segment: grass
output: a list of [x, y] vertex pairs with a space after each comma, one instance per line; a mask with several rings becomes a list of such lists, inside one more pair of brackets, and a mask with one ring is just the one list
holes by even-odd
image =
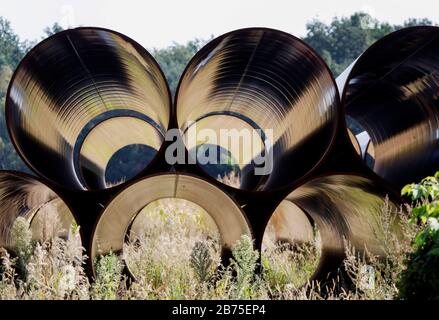
[[[234, 244], [232, 260], [225, 265], [220, 262], [220, 237], [213, 221], [203, 209], [185, 200], [163, 199], [154, 202], [144, 208], [134, 222], [121, 256], [110, 254], [99, 258], [95, 263], [97, 276], [92, 283], [85, 277], [84, 266], [86, 260], [79, 236], [79, 226], [72, 226], [66, 238], [60, 238], [57, 233], [41, 242], [32, 241], [32, 232], [27, 221], [22, 218], [17, 218], [12, 231], [15, 246], [12, 252], [1, 249], [0, 290], [0, 299], [289, 299], [395, 299], [398, 295], [398, 281], [404, 269], [405, 256], [412, 250], [411, 242], [416, 232], [416, 225], [406, 223], [406, 218], [402, 216], [403, 237], [397, 238], [389, 232], [387, 226], [392, 224], [389, 207], [384, 206], [381, 224], [386, 237], [384, 246], [388, 256], [384, 261], [366, 252], [358, 253], [346, 242], [345, 272], [333, 281], [328, 290], [324, 291], [320, 283], [307, 281], [318, 265], [320, 250], [320, 241], [317, 233], [314, 242], [297, 245], [275, 243], [274, 237], [265, 237], [261, 261], [262, 271], [258, 272], [259, 253], [253, 249], [252, 240], [245, 235]], [[126, 263], [134, 279], [122, 274], [124, 263]], [[56, 215], [49, 218], [48, 225], [56, 225]]]

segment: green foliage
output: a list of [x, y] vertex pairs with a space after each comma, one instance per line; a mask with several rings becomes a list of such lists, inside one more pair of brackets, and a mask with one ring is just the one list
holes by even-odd
[[409, 299], [439, 299], [439, 198], [439, 171], [433, 176], [424, 178], [420, 183], [414, 183], [405, 186], [402, 190], [402, 195], [408, 196], [415, 202], [415, 206], [412, 210], [410, 220], [411, 223], [417, 223], [422, 225], [422, 229], [417, 233], [413, 243], [415, 251], [409, 255], [406, 262], [407, 266], [407, 270], [402, 274], [400, 284], [401, 297]]
[[257, 266], [257, 261], [259, 257], [258, 251], [253, 249], [253, 243], [251, 238], [247, 235], [242, 235], [240, 239], [236, 242], [232, 248], [232, 253], [233, 257], [232, 264], [233, 266], [234, 264], [237, 275], [238, 282], [244, 282], [249, 281], [252, 279], [255, 270]]
[[53, 35], [64, 30], [62, 26], [58, 23], [56, 22], [50, 27], [46, 27], [44, 30], [45, 37], [48, 37]]
[[252, 299], [257, 293], [257, 289], [255, 285], [260, 282], [260, 278], [254, 275], [257, 266], [257, 262], [259, 258], [259, 254], [257, 250], [254, 251], [252, 239], [247, 235], [242, 235], [240, 239], [236, 241], [232, 249], [233, 258], [231, 261], [231, 265], [236, 274], [236, 281], [234, 287], [236, 298], [243, 299]]
[[262, 253], [261, 262], [263, 269], [263, 276], [270, 286], [271, 287], [275, 288], [276, 291], [281, 291], [288, 287], [298, 288], [304, 285], [313, 274], [317, 268], [320, 257], [320, 245], [316, 243], [293, 244], [285, 243], [286, 244], [276, 243], [274, 246], [266, 248]]
[[0, 17], [0, 68], [6, 65], [14, 68], [20, 61], [24, 54], [23, 50], [23, 46], [19, 39], [18, 35], [14, 33], [10, 25], [10, 22], [6, 20], [2, 17]]
[[[186, 229], [192, 226], [179, 219], [168, 220], [154, 235], [149, 232], [145, 238], [139, 238], [123, 247], [123, 258], [112, 254], [97, 259], [95, 263], [97, 273], [95, 282], [91, 287], [84, 273], [83, 266], [85, 262], [77, 226], [72, 224], [67, 241], [56, 236], [60, 232], [53, 232], [54, 238], [37, 244], [26, 266], [28, 274], [26, 281], [15, 275], [16, 259], [10, 259], [7, 251], [0, 248], [0, 255], [2, 266], [0, 273], [0, 299], [211, 299], [349, 299], [394, 299], [396, 290], [395, 281], [400, 273], [403, 259], [414, 233], [408, 235], [404, 230], [404, 240], [395, 236], [395, 244], [388, 240], [386, 247], [393, 256], [381, 261], [370, 255], [366, 261], [353, 252], [347, 254], [345, 265], [349, 267], [353, 282], [357, 284], [353, 289], [347, 287], [343, 278], [334, 280], [333, 286], [323, 291], [319, 282], [310, 281], [303, 286], [297, 285], [298, 281], [310, 277], [311, 269], [316, 267], [311, 261], [319, 262], [319, 256], [316, 251], [319, 246], [289, 246], [273, 242], [272, 250], [262, 252], [265, 258], [264, 269], [273, 270], [271, 279], [256, 273], [258, 254], [253, 249], [253, 244], [249, 236], [244, 236], [232, 247], [233, 259], [229, 266], [223, 266], [213, 249], [218, 246], [208, 238], [198, 236], [194, 238], [194, 232]], [[210, 271], [212, 281], [200, 283], [191, 269], [191, 258], [196, 242], [203, 242], [205, 245], [197, 245], [197, 256], [202, 256], [198, 261], [208, 261], [206, 249], [210, 249], [211, 265], [219, 267]], [[373, 287], [362, 288], [363, 269], [365, 265], [375, 271]], [[126, 277], [121, 275], [123, 259], [135, 277], [128, 289]], [[166, 230], [172, 222], [180, 226], [168, 229], [168, 236], [162, 237]], [[157, 230], [157, 225], [151, 227], [153, 220], [148, 220], [146, 226]], [[170, 207], [165, 211], [178, 210], [178, 206]], [[137, 272], [133, 272], [133, 265], [137, 260]], [[155, 217], [160, 221], [165, 212]], [[272, 244], [265, 242], [265, 247]], [[210, 263], [199, 263], [206, 266]], [[27, 229], [20, 227], [22, 232]], [[382, 229], [387, 230], [386, 224]], [[388, 206], [382, 210], [389, 210]]]
[[347, 67], [364, 51], [373, 43], [384, 36], [394, 31], [405, 27], [417, 25], [432, 25], [431, 21], [427, 19], [409, 19], [402, 25], [391, 25], [385, 22], [381, 22], [366, 13], [361, 12], [357, 12], [348, 17], [335, 17], [329, 25], [318, 20], [314, 20], [307, 24], [307, 32], [306, 36], [303, 40], [313, 47], [325, 60], [336, 77]]
[[13, 31], [8, 21], [0, 17], [0, 169], [13, 169], [21, 171], [29, 172], [26, 166], [17, 154], [10, 141], [6, 126], [4, 110], [6, 91], [13, 71], [28, 49], [28, 44], [20, 42], [19, 38]]
[[210, 280], [211, 276], [210, 268], [213, 262], [209, 251], [209, 248], [206, 243], [201, 241], [197, 241], [194, 246], [191, 254], [191, 258], [190, 262], [191, 266], [198, 278], [199, 282], [206, 282]]
[[121, 262], [118, 256], [112, 252], [107, 255], [99, 257], [95, 263], [96, 274], [96, 278], [94, 283], [92, 287], [92, 298], [94, 299], [113, 300], [117, 298], [117, 293], [122, 277], [122, 273], [123, 267]]
[[414, 183], [406, 185], [402, 190], [402, 195], [411, 197], [412, 201], [425, 200], [436, 200], [439, 196], [439, 171], [433, 176], [427, 177], [422, 179], [420, 183]]
[[204, 45], [206, 41], [198, 39], [190, 41], [184, 45], [175, 43], [173, 45], [163, 49], [153, 49], [152, 54], [159, 64], [163, 71], [168, 82], [172, 95], [174, 96], [180, 77], [184, 69], [189, 61], [200, 48]]
[[439, 253], [438, 238], [436, 237], [433, 241], [426, 241], [423, 247], [419, 248], [416, 252], [410, 255], [407, 260], [407, 269], [402, 274], [399, 286], [400, 292], [400, 297], [404, 299], [412, 299], [423, 300], [427, 299], [434, 300], [439, 300]]
[[34, 244], [32, 240], [32, 232], [30, 228], [29, 223], [24, 217], [18, 217], [15, 221], [11, 230], [11, 237], [13, 250], [16, 255], [18, 259], [17, 263], [17, 267], [20, 274], [24, 279], [27, 277], [27, 266], [30, 259], [32, 255], [34, 248]]
[[[307, 34], [304, 40], [312, 46], [325, 59], [335, 76], [343, 70], [370, 45], [379, 38], [397, 29], [408, 26], [433, 24], [429, 19], [409, 19], [402, 25], [392, 25], [378, 21], [367, 14], [358, 12], [348, 17], [336, 17], [329, 25], [315, 19], [307, 24]], [[0, 169], [12, 169], [27, 172], [31, 172], [17, 154], [11, 143], [6, 129], [4, 113], [5, 95], [8, 84], [13, 71], [26, 52], [35, 45], [35, 42], [20, 41], [19, 37], [13, 31], [8, 21], [0, 16], [0, 146]], [[152, 53], [164, 72], [172, 94], [174, 96], [181, 74], [189, 61], [198, 50], [205, 44], [204, 40], [196, 39], [183, 44], [174, 44], [164, 49], [154, 49]], [[57, 22], [44, 29], [44, 38], [63, 30]], [[124, 161], [120, 166], [131, 168], [131, 162]], [[127, 176], [122, 172], [116, 172], [117, 177]], [[140, 157], [127, 157], [136, 159]]]
[[[12, 251], [18, 256], [11, 259], [8, 251], [0, 248], [0, 256], [2, 264], [0, 275], [0, 300], [5, 299], [89, 299], [89, 282], [83, 269], [85, 259], [79, 233], [70, 232], [66, 239], [58, 237], [61, 229], [54, 231], [51, 237], [46, 240], [32, 241], [32, 234], [29, 229], [29, 223], [23, 218], [17, 218], [11, 236]], [[50, 219], [42, 222], [45, 224], [54, 221]], [[26, 275], [23, 276], [23, 269]]]

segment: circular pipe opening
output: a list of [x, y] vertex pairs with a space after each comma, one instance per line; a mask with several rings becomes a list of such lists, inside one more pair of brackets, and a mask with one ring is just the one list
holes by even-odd
[[[97, 28], [77, 28], [58, 33], [41, 42], [29, 52], [19, 65], [12, 78], [6, 100], [6, 117], [11, 139], [22, 157], [34, 170], [46, 178], [71, 189], [104, 189], [122, 182], [143, 170], [154, 157], [162, 144], [170, 120], [171, 98], [165, 78], [157, 63], [145, 49], [129, 38], [113, 31]], [[135, 157], [140, 165], [134, 168], [126, 163]], [[114, 154], [118, 154], [118, 161], [111, 161]]]
[[197, 205], [207, 212], [217, 227], [220, 235], [220, 244], [223, 252], [228, 253], [236, 241], [244, 234], [251, 236], [250, 228], [245, 216], [241, 209], [231, 198], [218, 188], [206, 181], [189, 175], [177, 174], [161, 174], [140, 180], [130, 185], [116, 196], [103, 211], [95, 227], [92, 238], [91, 261], [95, 261], [96, 257], [107, 254], [111, 252], [119, 254], [123, 253], [124, 242], [131, 229], [136, 226], [136, 217], [147, 205], [157, 200], [169, 198], [183, 199]]
[[305, 183], [288, 195], [275, 210], [267, 228], [274, 225], [274, 236], [280, 239], [285, 238], [289, 243], [298, 244], [312, 241], [313, 222], [318, 231], [321, 255], [313, 258], [316, 262], [314, 275], [309, 274], [309, 280], [326, 278], [328, 273], [340, 267], [345, 254], [346, 240], [360, 253], [366, 249], [373, 255], [384, 256], [387, 248], [386, 238], [388, 231], [400, 236], [400, 224], [398, 203], [388, 199], [385, 191], [378, 183], [365, 177], [351, 174], [334, 174], [315, 178]]
[[319, 264], [321, 252], [321, 241], [317, 226], [308, 214], [291, 201], [283, 200], [275, 210], [270, 218], [265, 230], [262, 243], [261, 258], [264, 276], [268, 280], [270, 287], [283, 289], [287, 286], [292, 286], [298, 288], [306, 284], [316, 271]]
[[172, 277], [177, 272], [184, 270], [191, 275], [190, 261], [198, 242], [202, 243], [204, 249], [208, 250], [211, 260], [210, 271], [214, 271], [220, 260], [221, 255], [220, 234], [216, 223], [204, 209], [193, 202], [177, 198], [164, 198], [152, 202], [145, 206], [137, 215], [129, 228], [123, 250], [123, 258], [131, 275], [136, 279], [147, 277], [151, 279], [153, 284], [159, 287], [166, 283], [165, 279], [159, 280], [152, 276], [150, 270], [162, 270], [166, 277]]
[[67, 239], [73, 223], [78, 224], [73, 214], [61, 198], [48, 187], [42, 183], [27, 175], [20, 173], [0, 171], [0, 246], [9, 250], [13, 249], [14, 240], [11, 236], [11, 231], [17, 218], [24, 217], [29, 223], [33, 239], [37, 241], [45, 241], [55, 236]]
[[184, 135], [184, 143], [189, 152], [205, 172], [214, 178], [237, 189], [250, 190], [272, 190], [289, 184], [307, 173], [320, 162], [328, 149], [335, 134], [339, 101], [335, 83], [327, 66], [317, 54], [301, 40], [281, 31], [261, 28], [253, 28], [233, 31], [211, 41], [197, 53], [188, 65], [181, 78], [176, 97], [176, 113], [178, 125]]
[[[368, 150], [362, 157], [378, 175], [398, 186], [417, 181], [438, 169], [439, 157], [439, 104], [437, 96], [439, 89], [439, 27], [412, 27], [395, 32], [378, 41], [364, 53], [357, 60], [339, 79], [343, 84], [343, 103], [345, 108], [347, 125]], [[349, 74], [345, 81], [345, 74]]]

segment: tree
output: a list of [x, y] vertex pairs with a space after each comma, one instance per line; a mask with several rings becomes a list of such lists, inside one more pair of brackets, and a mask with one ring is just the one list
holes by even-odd
[[319, 53], [329, 66], [335, 76], [337, 76], [347, 67], [363, 52], [376, 41], [388, 34], [396, 30], [406, 27], [418, 25], [431, 25], [433, 22], [427, 19], [409, 19], [402, 25], [391, 25], [386, 22], [381, 22], [366, 13], [361, 12], [357, 12], [348, 17], [335, 17], [330, 24], [326, 24], [318, 20], [314, 20], [306, 25], [307, 33], [303, 40], [313, 47]]
[[396, 29], [400, 29], [406, 27], [420, 26], [427, 25], [433, 25], [433, 23], [430, 19], [424, 18], [419, 19], [415, 18], [408, 18], [410, 19], [406, 20], [402, 26], [396, 26]]
[[1, 105], [0, 114], [0, 169], [12, 169], [24, 171], [29, 171], [16, 152], [10, 141], [5, 122], [4, 108], [7, 88], [13, 71], [26, 52], [26, 43], [20, 42], [19, 38], [12, 30], [8, 21], [0, 17], [0, 107]]
[[[409, 19], [401, 25], [391, 25], [385, 22], [381, 22], [365, 13], [359, 12], [347, 17], [335, 17], [331, 23], [327, 24], [318, 20], [314, 20], [307, 24], [307, 33], [303, 40], [312, 46], [324, 58], [336, 77], [340, 73], [374, 42], [392, 31], [405, 27], [417, 25], [431, 25], [432, 21], [425, 19]], [[17, 154], [10, 141], [6, 129], [4, 113], [5, 93], [12, 73], [26, 52], [36, 44], [32, 41], [20, 41], [19, 37], [14, 33], [8, 21], [0, 17], [0, 104], [1, 108], [0, 113], [0, 168], [7, 168], [21, 170], [28, 170]], [[152, 50], [153, 55], [161, 67], [169, 84], [173, 97], [181, 75], [189, 60], [205, 44], [204, 40], [196, 39], [183, 44], [174, 44], [166, 48]], [[45, 38], [63, 30], [57, 22], [44, 30]]]
[[12, 73], [12, 68], [8, 65], [3, 65], [0, 69], [0, 104], [1, 108], [0, 113], [0, 169], [12, 169], [22, 171], [29, 172], [26, 166], [18, 155], [10, 141], [6, 125], [4, 109], [5, 101], [5, 96], [8, 84], [10, 80]]
[[183, 45], [175, 43], [173, 45], [163, 49], [153, 49], [152, 54], [159, 64], [163, 71], [168, 82], [172, 95], [174, 96], [176, 88], [178, 84], [181, 75], [184, 69], [189, 61], [200, 48], [204, 45], [206, 41], [198, 39], [190, 41]]
[[22, 48], [19, 38], [13, 31], [10, 25], [10, 22], [1, 17], [0, 18], [0, 68], [6, 65], [14, 69], [19, 62], [22, 58], [24, 54]]
[[413, 242], [413, 251], [407, 258], [405, 271], [402, 273], [399, 285], [400, 297], [404, 299], [431, 300], [439, 300], [439, 196], [439, 170], [434, 176], [426, 177], [419, 183], [413, 183], [405, 186], [402, 190], [401, 194], [410, 198], [413, 202], [413, 207], [410, 214], [410, 223], [415, 223], [421, 226], [421, 230], [417, 234]]
[[64, 30], [64, 29], [59, 23], [55, 22], [51, 27], [46, 27], [44, 30], [45, 37], [44, 35], [43, 38], [49, 37], [55, 34]]

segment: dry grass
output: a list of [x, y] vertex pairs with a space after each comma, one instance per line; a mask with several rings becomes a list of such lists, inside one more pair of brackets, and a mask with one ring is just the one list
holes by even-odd
[[[227, 267], [220, 264], [220, 238], [216, 226], [204, 210], [186, 201], [163, 199], [145, 207], [133, 224], [128, 241], [125, 245], [122, 256], [111, 254], [96, 260], [97, 276], [94, 283], [90, 284], [84, 273], [85, 257], [80, 243], [78, 227], [73, 226], [65, 240], [55, 235], [41, 243], [34, 243], [27, 221], [19, 218], [14, 225], [16, 248], [13, 258], [6, 250], [1, 250], [2, 262], [0, 274], [0, 299], [290, 299], [393, 299], [397, 297], [397, 284], [400, 274], [404, 269], [404, 258], [411, 249], [410, 243], [416, 231], [403, 216], [401, 224], [403, 237], [398, 238], [388, 230], [392, 217], [388, 207], [384, 207], [381, 224], [386, 237], [385, 245], [388, 259], [381, 260], [366, 252], [359, 254], [347, 243], [344, 266], [348, 274], [334, 280], [329, 290], [324, 292], [319, 283], [307, 281], [317, 267], [320, 251], [320, 241], [318, 235], [313, 243], [302, 245], [280, 245], [266, 237], [262, 254], [262, 273], [256, 273], [259, 254], [253, 250], [251, 240], [244, 236], [233, 248], [233, 259]], [[125, 261], [136, 280], [129, 279], [122, 274]], [[48, 217], [50, 226], [56, 225], [56, 216]]]
[[207, 213], [200, 207], [188, 201], [180, 199], [161, 199], [150, 204], [142, 210], [135, 220], [131, 229], [129, 240], [124, 246], [123, 257], [136, 280], [131, 287], [127, 297], [133, 298], [174, 299], [195, 298], [199, 295], [198, 288], [194, 285], [197, 281], [190, 264], [191, 253], [196, 243], [201, 242], [205, 243], [214, 262], [211, 266], [211, 273], [219, 265], [220, 257], [220, 244], [219, 233], [215, 224]]
[[[83, 268], [86, 258], [83, 254], [79, 233], [79, 227], [73, 225], [66, 239], [55, 236], [41, 243], [36, 242], [32, 240], [32, 232], [27, 221], [23, 218], [17, 218], [13, 228], [15, 247], [14, 258], [5, 250], [2, 251], [2, 269], [0, 281], [0, 299], [89, 299], [89, 283]], [[55, 216], [48, 217], [45, 223], [49, 225], [59, 225]], [[58, 233], [64, 233], [62, 229]]]

